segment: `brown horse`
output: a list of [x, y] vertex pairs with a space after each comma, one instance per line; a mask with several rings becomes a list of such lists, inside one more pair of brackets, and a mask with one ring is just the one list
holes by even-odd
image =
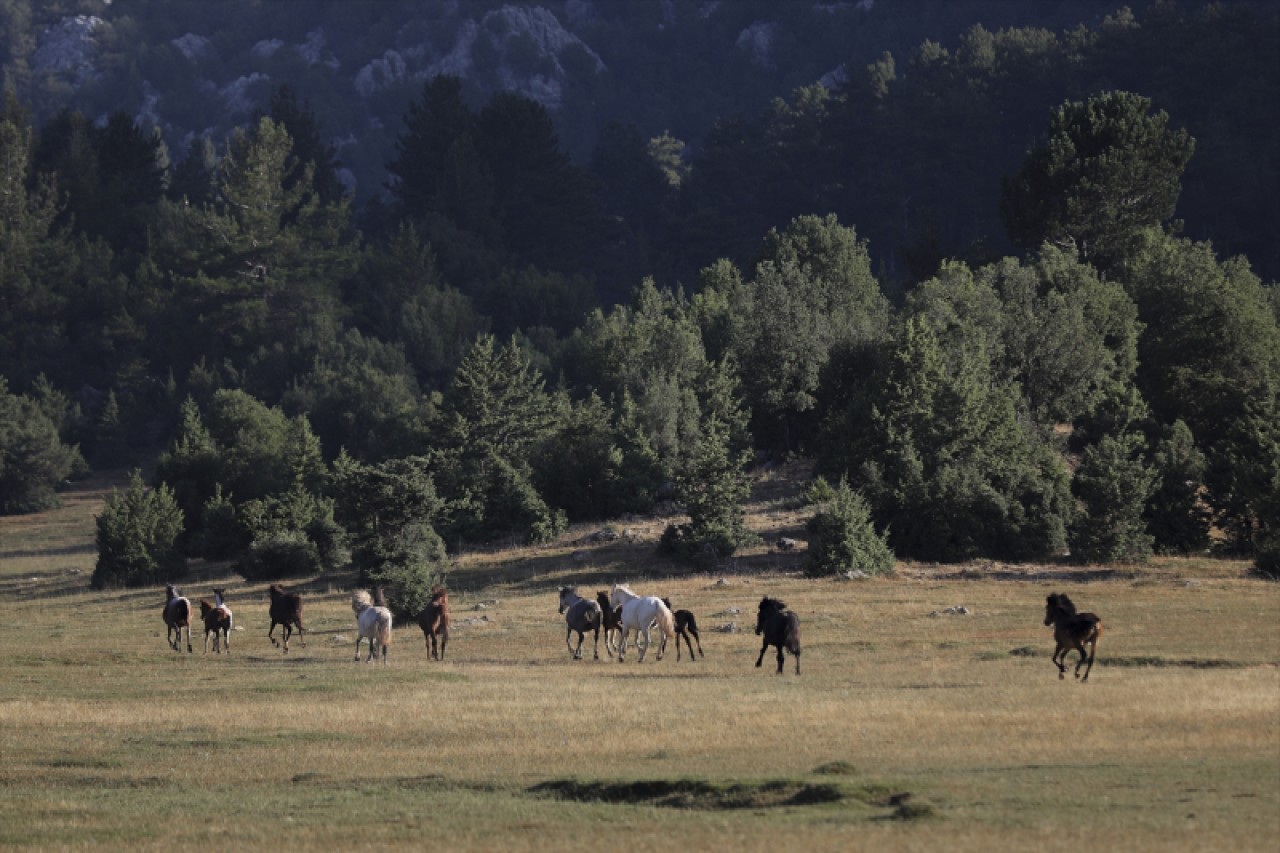
[[268, 635], [274, 646], [280, 647], [281, 643], [274, 638], [273, 633], [277, 624], [283, 625], [283, 650], [286, 654], [289, 649], [289, 639], [295, 625], [302, 645], [306, 648], [302, 618], [303, 610], [303, 601], [299, 594], [286, 592], [280, 584], [272, 584], [269, 590], [271, 601], [269, 612], [271, 623]]
[[[1078, 650], [1080, 655], [1075, 671], [1075, 677], [1087, 682], [1094, 660], [1097, 641], [1102, 631], [1102, 621], [1096, 614], [1088, 612], [1077, 613], [1076, 607], [1066, 594], [1055, 594], [1048, 595], [1044, 625], [1053, 625], [1056, 648], [1051, 661], [1058, 667], [1060, 680], [1065, 678], [1066, 664], [1066, 655], [1072, 649]], [[1085, 664], [1086, 658], [1088, 664], [1082, 678], [1079, 670]], [[1090, 646], [1087, 655], [1085, 645]]]
[[214, 653], [221, 654], [223, 646], [230, 654], [229, 633], [232, 627], [232, 615], [230, 610], [222, 604], [221, 590], [216, 590], [218, 604], [212, 605], [204, 599], [199, 600], [205, 631], [204, 644], [204, 654], [208, 653], [210, 636], [212, 634]]
[[444, 660], [449, 635], [450, 617], [447, 591], [445, 587], [437, 585], [432, 590], [430, 601], [418, 615], [417, 620], [424, 633], [424, 638], [431, 660]]
[[690, 634], [697, 643], [697, 654], [705, 657], [700, 642], [700, 636], [694, 614], [686, 609], [674, 610], [671, 605], [669, 599], [663, 598], [663, 602], [667, 605], [668, 609], [672, 609], [675, 621], [677, 660], [681, 661], [680, 648], [680, 639], [683, 638], [690, 652], [691, 660], [697, 660], [693, 645], [690, 641]]
[[190, 630], [192, 610], [189, 600], [182, 596], [178, 588], [172, 584], [166, 584], [166, 591], [167, 598], [163, 613], [163, 617], [167, 627], [167, 639], [172, 649], [177, 652], [181, 652], [182, 631], [186, 629], [186, 641], [188, 653], [192, 653]]
[[606, 644], [606, 651], [612, 659], [622, 637], [621, 608], [615, 608], [611, 605], [609, 591], [597, 591], [597, 602], [600, 606], [602, 611], [602, 626], [605, 632]]

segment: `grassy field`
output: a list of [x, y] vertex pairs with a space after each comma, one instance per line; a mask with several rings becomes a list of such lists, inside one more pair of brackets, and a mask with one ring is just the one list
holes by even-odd
[[[348, 578], [303, 579], [309, 640], [284, 656], [267, 641], [266, 590], [216, 566], [197, 566], [182, 588], [194, 601], [225, 583], [237, 623], [230, 655], [185, 655], [168, 651], [161, 619], [162, 589], [92, 593], [93, 521], [110, 481], [95, 481], [70, 494], [60, 511], [0, 522], [0, 847], [155, 849], [215, 844], [237, 848], [348, 849], [370, 845], [518, 850], [685, 848], [695, 850], [1005, 849], [1272, 850], [1280, 833], [1280, 586], [1248, 577], [1244, 562], [1169, 560], [1134, 568], [1005, 565], [903, 566], [890, 578], [840, 582], [800, 578], [797, 556], [757, 548], [714, 575], [692, 575], [652, 556], [662, 518], [617, 524], [631, 536], [593, 544], [583, 528], [550, 547], [465, 554], [450, 576], [455, 626], [446, 663], [428, 661], [417, 626], [398, 627], [387, 668], [354, 663]], [[618, 579], [699, 614], [705, 660], [570, 661], [555, 589], [568, 582], [588, 593]], [[1106, 627], [1089, 684], [1057, 680], [1042, 603], [1053, 590], [1102, 615]], [[783, 598], [803, 620], [803, 674], [774, 675], [772, 653], [755, 669], [754, 608], [763, 594]], [[785, 476], [763, 484], [750, 520], [766, 536], [798, 534]]]

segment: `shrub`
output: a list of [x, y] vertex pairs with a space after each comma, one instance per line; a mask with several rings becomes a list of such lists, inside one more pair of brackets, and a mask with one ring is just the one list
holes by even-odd
[[183, 528], [183, 516], [171, 489], [163, 486], [150, 490], [143, 484], [140, 471], [136, 470], [131, 474], [128, 487], [123, 493], [114, 492], [97, 519], [97, 536], [98, 558], [91, 584], [97, 589], [113, 586], [138, 586], [163, 582], [180, 576], [185, 571], [185, 560], [175, 544]]
[[446, 553], [443, 541], [430, 525], [416, 523], [408, 525], [376, 543], [370, 565], [361, 572], [362, 583], [381, 584], [386, 588], [388, 606], [397, 622], [412, 622], [429, 601], [432, 587], [443, 582]]
[[237, 564], [235, 569], [248, 581], [262, 581], [318, 574], [325, 569], [318, 546], [300, 531], [288, 531], [270, 534], [254, 540]]
[[825, 576], [842, 571], [859, 570], [871, 575], [892, 573], [894, 565], [894, 554], [887, 542], [887, 533], [875, 531], [868, 502], [842, 479], [832, 492], [832, 497], [822, 505], [806, 524], [809, 541], [805, 570], [806, 574], [813, 577]]
[[1123, 434], [1118, 437], [1106, 436], [1085, 451], [1072, 482], [1072, 491], [1082, 503], [1082, 511], [1072, 527], [1070, 540], [1073, 557], [1083, 562], [1100, 563], [1117, 561], [1140, 562], [1149, 558], [1153, 548], [1153, 537], [1147, 531], [1143, 510], [1156, 485], [1157, 474], [1142, 460], [1143, 440], [1135, 434]]

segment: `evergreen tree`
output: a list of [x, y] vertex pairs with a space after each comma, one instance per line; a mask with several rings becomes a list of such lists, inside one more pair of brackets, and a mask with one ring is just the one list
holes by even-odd
[[1207, 466], [1205, 455], [1196, 447], [1190, 429], [1180, 419], [1171, 426], [1155, 448], [1151, 464], [1158, 479], [1144, 512], [1146, 527], [1153, 537], [1155, 549], [1162, 553], [1192, 554], [1203, 553], [1209, 547], [1211, 516], [1202, 497]]
[[162, 485], [153, 489], [144, 486], [140, 471], [135, 469], [124, 492], [114, 491], [97, 518], [97, 539], [98, 557], [92, 580], [95, 589], [118, 586], [142, 586], [160, 583], [180, 577], [185, 571], [185, 560], [176, 544], [183, 527], [182, 515], [171, 490]]
[[858, 571], [868, 575], [891, 573], [894, 567], [894, 556], [884, 532], [877, 532], [872, 520], [871, 509], [865, 498], [850, 488], [846, 480], [841, 479], [828, 500], [805, 522], [809, 538], [805, 566], [806, 574], [813, 577], [825, 577], [841, 572]]
[[1157, 474], [1144, 462], [1145, 443], [1138, 434], [1124, 433], [1117, 436], [1106, 435], [1096, 444], [1086, 449], [1072, 481], [1072, 492], [1081, 501], [1082, 509], [1071, 528], [1070, 542], [1072, 556], [1079, 561], [1091, 563], [1124, 562], [1141, 562], [1149, 559], [1154, 541], [1147, 529], [1143, 513], [1148, 500], [1156, 488]]
[[62, 444], [56, 423], [50, 419], [37, 402], [25, 396], [9, 394], [7, 380], [0, 375], [0, 515], [31, 513], [57, 506], [59, 502], [56, 492], [71, 474], [85, 465], [76, 447]]
[[1090, 98], [1087, 102], [1068, 101], [1051, 113], [1048, 142], [1032, 149], [1018, 175], [1005, 182], [1001, 212], [1012, 239], [1026, 248], [1035, 248], [1044, 242], [1079, 252], [1081, 257], [1107, 266], [1123, 258], [1131, 249], [1136, 234], [1147, 227], [1162, 225], [1173, 215], [1181, 188], [1180, 179], [1196, 145], [1185, 130], [1172, 131], [1168, 127], [1169, 117], [1163, 110], [1152, 115], [1150, 99], [1127, 92], [1111, 91]]

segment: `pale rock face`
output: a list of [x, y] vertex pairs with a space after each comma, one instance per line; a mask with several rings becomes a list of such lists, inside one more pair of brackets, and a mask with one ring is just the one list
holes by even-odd
[[254, 44], [251, 49], [251, 53], [255, 56], [261, 58], [271, 58], [284, 44], [283, 40], [276, 38], [271, 39], [264, 39]]
[[252, 112], [258, 105], [258, 101], [253, 97], [250, 90], [257, 84], [270, 82], [270, 76], [259, 72], [255, 72], [249, 75], [243, 76], [218, 90], [218, 94], [230, 114], [244, 114]]
[[106, 24], [104, 20], [95, 16], [78, 15], [66, 17], [47, 29], [39, 38], [38, 45], [31, 58], [31, 69], [38, 73], [52, 73], [64, 75], [77, 86], [101, 76], [93, 64], [99, 49], [95, 32]]
[[212, 44], [208, 38], [192, 33], [187, 33], [181, 37], [171, 40], [171, 44], [177, 49], [191, 62], [199, 62], [212, 52]]
[[[598, 74], [606, 70], [605, 64], [595, 52], [562, 26], [554, 14], [543, 8], [521, 8], [506, 6], [486, 13], [480, 20], [460, 21], [454, 27], [452, 40], [446, 53], [410, 34], [431, 25], [421, 21], [409, 22], [400, 32], [405, 41], [398, 50], [389, 50], [359, 70], [355, 78], [355, 89], [365, 98], [384, 88], [407, 80], [424, 81], [443, 74], [465, 77], [474, 69], [473, 53], [482, 38], [493, 48], [501, 59], [494, 73], [500, 86], [505, 90], [517, 92], [554, 110], [560, 106], [565, 72], [559, 58], [564, 49], [577, 45], [593, 60]], [[529, 43], [548, 70], [532, 74], [514, 67], [507, 61], [507, 55], [517, 42], [526, 50]], [[590, 3], [580, 0], [574, 5], [572, 15], [592, 14]]]
[[771, 62], [771, 52], [776, 32], [776, 24], [769, 22], [756, 22], [740, 33], [735, 45], [739, 49], [749, 53], [754, 63], [761, 66], [769, 66]]

